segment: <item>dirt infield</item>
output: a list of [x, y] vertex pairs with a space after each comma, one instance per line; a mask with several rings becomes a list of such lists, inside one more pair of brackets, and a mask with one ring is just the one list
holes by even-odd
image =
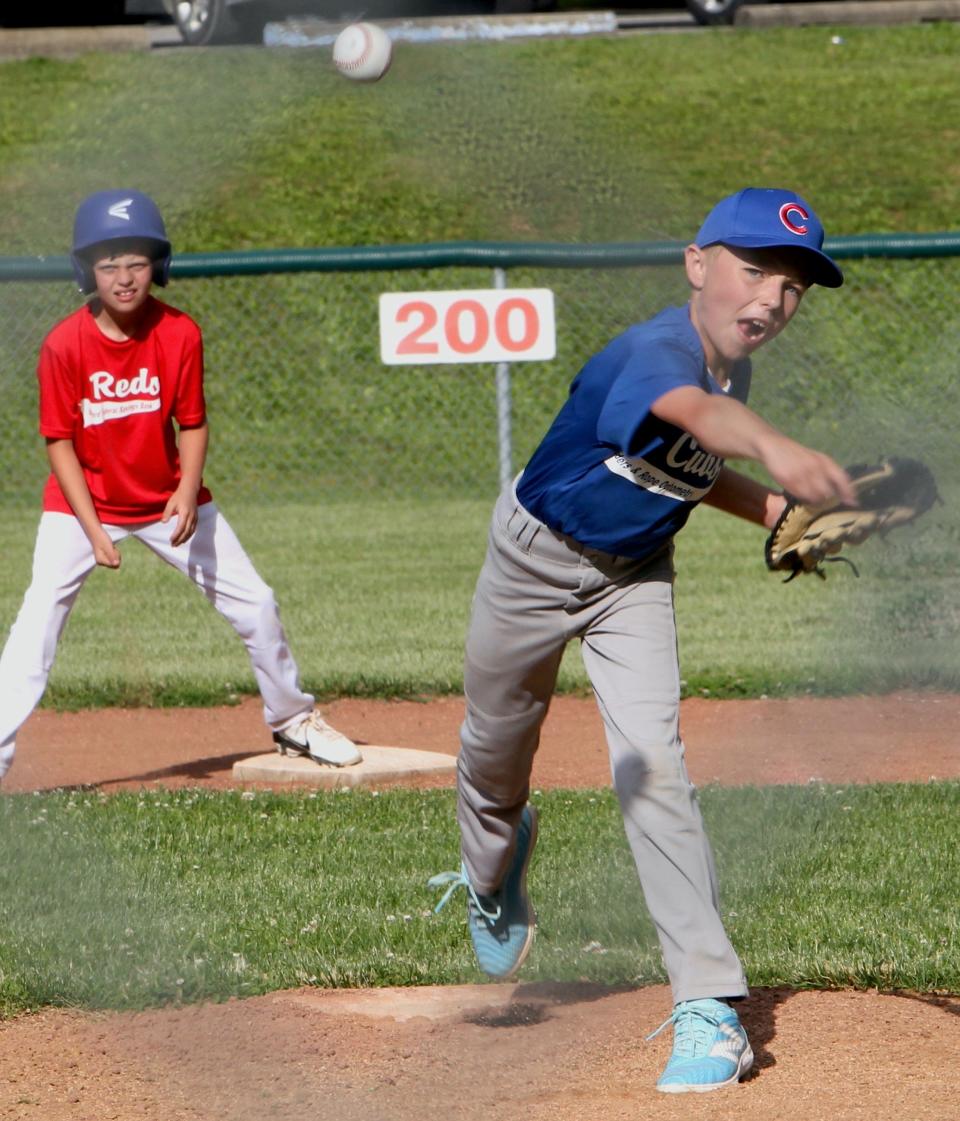
[[[601, 1121], [642, 1117], [732, 1119], [739, 1121], [903, 1121], [946, 1121], [956, 1116], [960, 1099], [960, 998], [898, 994], [757, 990], [741, 1009], [758, 1059], [753, 1076], [738, 1088], [710, 1095], [659, 1096], [652, 1086], [670, 1048], [670, 1032], [643, 1042], [669, 1011], [669, 993], [659, 986], [639, 990], [523, 983], [430, 989], [325, 992], [307, 989], [222, 1004], [130, 1014], [49, 1011], [0, 1024], [0, 1118], [190, 1121], [304, 1121], [401, 1121], [522, 1116], [527, 1121]], [[691, 775], [697, 783], [745, 784], [894, 781], [960, 777], [960, 696], [902, 694], [883, 698], [683, 703], [683, 729]], [[230, 786], [233, 761], [271, 748], [256, 704], [250, 700], [232, 709], [36, 713], [25, 728], [4, 792], [93, 783], [106, 790], [153, 785]], [[455, 753], [460, 702], [337, 702], [325, 709], [329, 719], [361, 741]], [[559, 697], [547, 722], [533, 780], [541, 787], [608, 784], [609, 778], [598, 717], [591, 701]]]
[[[919, 781], [960, 776], [960, 695], [930, 693], [827, 699], [804, 698], [718, 702], [700, 698], [683, 701], [681, 718], [690, 775], [696, 784], [755, 785], [825, 782]], [[273, 749], [256, 700], [248, 698], [237, 706], [205, 709], [122, 709], [60, 714], [44, 710], [35, 713], [19, 735], [17, 759], [3, 786], [5, 793], [86, 784], [109, 790], [143, 786], [233, 786], [232, 767], [237, 760]], [[323, 708], [328, 719], [359, 742], [456, 754], [462, 701], [456, 698], [391, 702], [339, 700]], [[533, 775], [534, 784], [544, 787], [604, 786], [611, 781], [599, 715], [591, 698], [556, 697], [546, 721]]]

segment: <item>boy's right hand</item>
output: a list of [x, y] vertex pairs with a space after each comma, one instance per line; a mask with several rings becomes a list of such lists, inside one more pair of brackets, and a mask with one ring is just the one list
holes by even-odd
[[837, 499], [849, 506], [858, 506], [855, 492], [847, 472], [831, 457], [801, 444], [779, 433], [769, 443], [762, 461], [768, 472], [792, 497], [810, 505], [831, 502]]
[[91, 541], [95, 559], [97, 565], [115, 569], [119, 568], [121, 563], [121, 554], [110, 537], [105, 531], [101, 530]]

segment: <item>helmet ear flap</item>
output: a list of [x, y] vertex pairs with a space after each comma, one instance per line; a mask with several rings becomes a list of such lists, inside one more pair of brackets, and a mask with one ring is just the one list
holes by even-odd
[[92, 266], [79, 254], [75, 252], [70, 255], [71, 264], [78, 287], [82, 294], [87, 295], [94, 291], [96, 287]]
[[168, 251], [165, 255], [154, 260], [153, 277], [153, 283], [161, 287], [166, 287], [168, 283], [171, 265], [171, 253]]

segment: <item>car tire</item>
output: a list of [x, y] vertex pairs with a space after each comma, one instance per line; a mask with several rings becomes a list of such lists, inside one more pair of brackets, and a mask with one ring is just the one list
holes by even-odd
[[736, 11], [746, 0], [686, 0], [687, 7], [698, 23], [705, 25], [712, 25], [733, 24], [735, 17]]
[[251, 43], [262, 43], [264, 28], [269, 19], [266, 9], [254, 3], [229, 4], [224, 0], [181, 0], [172, 5], [174, 22], [186, 44], [198, 46]]

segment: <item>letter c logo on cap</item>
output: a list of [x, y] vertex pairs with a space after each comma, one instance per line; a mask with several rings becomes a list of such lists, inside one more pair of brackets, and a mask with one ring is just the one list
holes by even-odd
[[[779, 216], [782, 223], [790, 232], [802, 236], [808, 232], [808, 227], [801, 223], [810, 217], [808, 213], [800, 204], [790, 202], [780, 207]], [[791, 218], [791, 214], [799, 217], [799, 222]]]

